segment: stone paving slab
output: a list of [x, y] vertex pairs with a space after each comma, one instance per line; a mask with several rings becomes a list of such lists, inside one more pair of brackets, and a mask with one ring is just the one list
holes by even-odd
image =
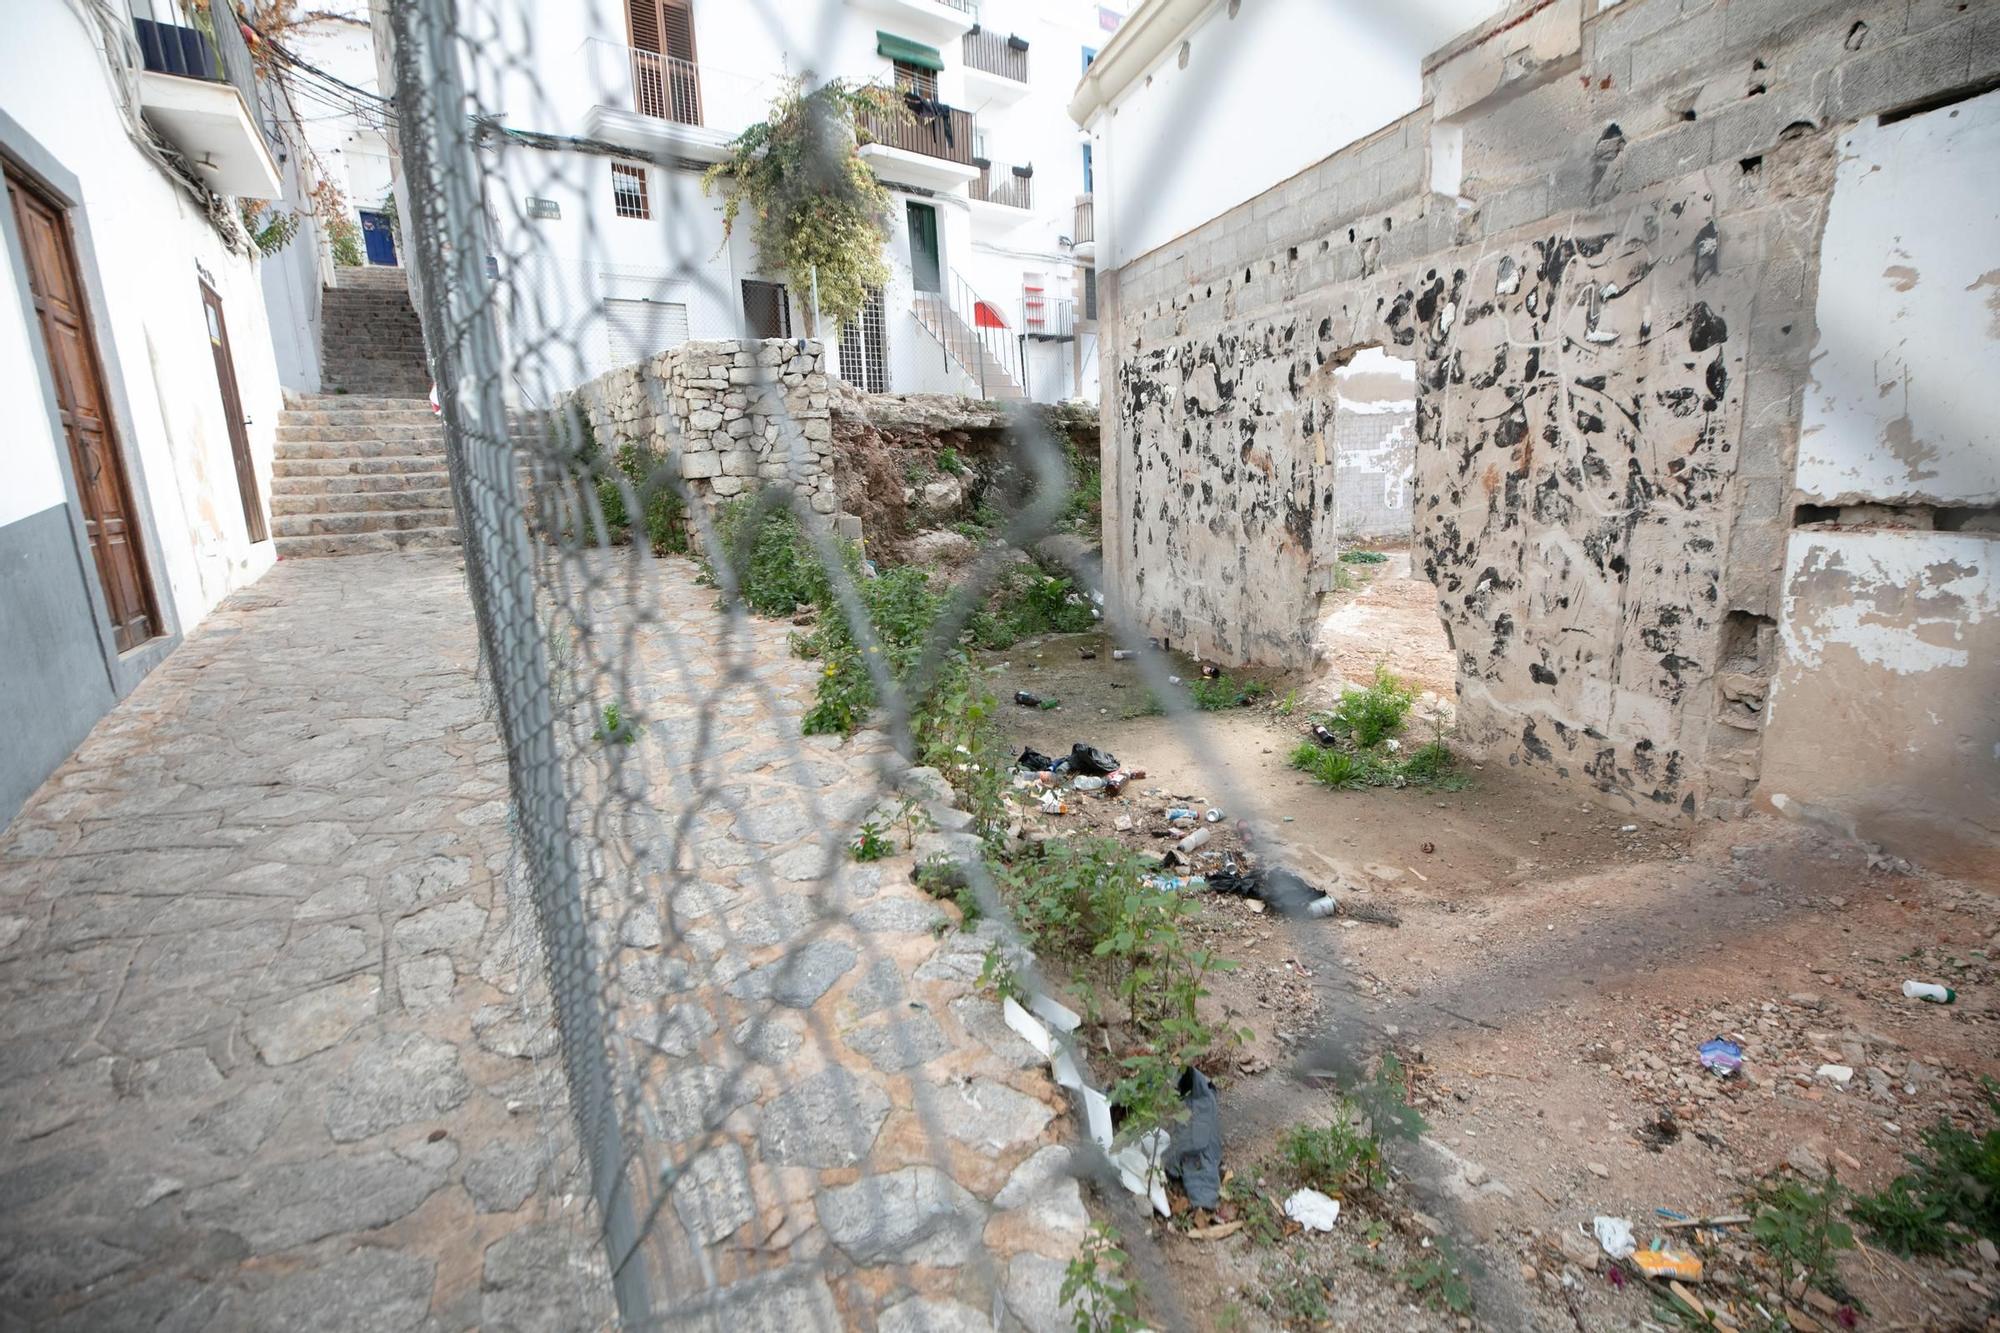
[[607, 1307], [592, 1222], [579, 1205], [558, 1077], [529, 1058], [531, 1042], [480, 1027], [489, 1008], [515, 1014], [523, 979], [504, 879], [510, 865], [504, 759], [475, 678], [475, 644], [459, 560], [443, 554], [284, 563], [227, 601], [52, 776], [0, 838], [0, 1328], [75, 1329], [571, 1329], [598, 1326]]
[[[91, 735], [0, 837], [0, 1211], [0, 1328], [586, 1329], [609, 1321], [608, 1283], [570, 1137], [539, 949], [510, 902], [505, 758], [481, 697], [470, 612], [456, 555], [427, 553], [287, 563], [227, 603]], [[955, 913], [913, 887], [911, 853], [859, 867], [844, 854], [853, 826], [904, 774], [880, 735], [801, 738], [817, 666], [793, 655], [787, 624], [726, 618], [685, 560], [652, 565], [644, 631], [617, 643], [637, 655], [615, 679], [574, 664], [568, 770], [588, 865], [589, 974], [605, 1009], [655, 1309], [665, 1329], [1067, 1329], [1056, 1291], [1087, 1217], [1067, 1156], [1062, 1094], [975, 983], [994, 928], [958, 933]], [[641, 729], [617, 754], [591, 737], [591, 719], [614, 697]]]

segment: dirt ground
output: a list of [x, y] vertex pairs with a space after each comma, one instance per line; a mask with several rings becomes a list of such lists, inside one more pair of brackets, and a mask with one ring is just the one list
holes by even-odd
[[[1324, 1121], [1336, 1086], [1375, 1050], [1398, 1049], [1428, 1127], [1420, 1144], [1392, 1154], [1397, 1178], [1383, 1194], [1352, 1199], [1335, 1232], [1261, 1247], [1246, 1234], [1196, 1240], [1185, 1217], [1157, 1228], [1174, 1302], [1192, 1327], [1467, 1327], [1407, 1288], [1407, 1267], [1446, 1243], [1471, 1276], [1478, 1327], [1587, 1330], [1671, 1327], [1657, 1289], [1598, 1257], [1586, 1234], [1598, 1213], [1629, 1219], [1643, 1248], [1673, 1219], [1739, 1213], [1748, 1190], [1775, 1171], [1834, 1172], [1850, 1188], [1879, 1188], [1938, 1116], [1981, 1123], [1980, 1075], [2000, 1075], [1999, 886], [1947, 880], [1783, 821], [1665, 825], [1556, 792], [1508, 769], [1467, 763], [1465, 790], [1327, 790], [1285, 764], [1309, 723], [1309, 702], [1337, 695], [1334, 681], [1284, 682], [1263, 706], [1170, 718], [1149, 712], [1137, 662], [1115, 662], [1100, 637], [1026, 641], [985, 663], [996, 690], [1032, 689], [1062, 706], [1008, 711], [1015, 741], [1055, 755], [1084, 740], [1147, 772], [1115, 797], [1075, 796], [1073, 814], [1036, 818], [1050, 833], [1105, 832], [1160, 851], [1172, 804], [1223, 810], [1203, 865], [1285, 863], [1336, 895], [1344, 915], [1286, 922], [1242, 899], [1202, 894], [1198, 931], [1240, 966], [1215, 986], [1215, 1005], [1256, 1032], [1231, 1069], [1219, 1070], [1226, 1170], [1251, 1171], [1287, 1126]], [[1840, 1262], [1854, 1307], [1797, 1311], [1792, 1328], [2000, 1329], [2000, 1270], [1968, 1248], [1953, 1266], [1861, 1248]], [[1333, 609], [1321, 636], [1337, 675], [1365, 679], [1379, 662], [1448, 696], [1451, 668], [1428, 588], [1401, 557]], [[1769, 1283], [1739, 1225], [1693, 1233], [1709, 1270], [1696, 1291], [1726, 1300], [1740, 1328], [1764, 1327], [1752, 1300]], [[1744, 1046], [1743, 1072], [1726, 1079], [1700, 1067], [1698, 1046], [1721, 1035]], [[1947, 1008], [1904, 998], [1899, 985], [1911, 977], [1955, 985], [1960, 1001]], [[1854, 1071], [1845, 1085], [1819, 1074], [1822, 1064]]]

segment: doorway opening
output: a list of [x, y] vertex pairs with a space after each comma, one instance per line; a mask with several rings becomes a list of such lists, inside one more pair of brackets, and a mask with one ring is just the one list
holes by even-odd
[[916, 292], [942, 293], [942, 269], [936, 209], [932, 206], [911, 201], [906, 205], [909, 236], [913, 286]]

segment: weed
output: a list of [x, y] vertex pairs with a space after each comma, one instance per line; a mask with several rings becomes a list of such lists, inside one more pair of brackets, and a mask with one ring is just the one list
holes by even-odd
[[1835, 1253], [1855, 1246], [1851, 1228], [1840, 1217], [1846, 1191], [1831, 1174], [1820, 1187], [1794, 1178], [1760, 1187], [1750, 1227], [1751, 1237], [1764, 1248], [1778, 1269], [1780, 1290], [1791, 1292], [1800, 1280], [1836, 1296], [1842, 1296], [1835, 1268]]
[[1202, 678], [1189, 681], [1189, 692], [1197, 708], [1204, 711], [1219, 711], [1250, 704], [1259, 698], [1270, 693], [1270, 687], [1254, 681], [1238, 682], [1225, 673], [1212, 679]]
[[1298, 688], [1292, 688], [1276, 705], [1276, 710], [1279, 716], [1289, 717], [1296, 708], [1299, 698], [1299, 692]]
[[935, 474], [929, 464], [919, 459], [910, 459], [903, 464], [903, 476], [906, 483], [912, 487], [921, 486]]
[[1351, 549], [1341, 553], [1339, 559], [1345, 563], [1372, 565], [1386, 563], [1388, 556], [1382, 552], [1360, 549]]
[[932, 587], [929, 574], [919, 567], [896, 567], [858, 585], [858, 593], [876, 642], [864, 650], [848, 622], [846, 614], [827, 587], [820, 591], [821, 616], [818, 628], [807, 639], [808, 648], [825, 661], [815, 703], [801, 722], [806, 734], [848, 734], [858, 729], [879, 702], [876, 682], [868, 661], [871, 655], [882, 657], [892, 680], [904, 681], [921, 659], [926, 642], [944, 604], [944, 595]]
[[1456, 1315], [1468, 1315], [1473, 1308], [1472, 1291], [1464, 1272], [1464, 1265], [1447, 1237], [1438, 1237], [1428, 1252], [1404, 1265], [1397, 1276], [1411, 1292], [1435, 1307], [1449, 1310]]
[[1129, 1259], [1118, 1243], [1118, 1232], [1106, 1222], [1093, 1226], [1067, 1267], [1059, 1295], [1062, 1305], [1071, 1311], [1074, 1333], [1137, 1333], [1143, 1326], [1138, 1315], [1137, 1295], [1126, 1274]]
[[[715, 515], [716, 556], [735, 571], [738, 597], [751, 611], [768, 616], [792, 616], [800, 607], [830, 599], [830, 580], [800, 522], [788, 507], [745, 495], [729, 501]], [[848, 547], [842, 554], [851, 570], [859, 567], [859, 554]]]
[[1401, 732], [1416, 696], [1415, 690], [1402, 682], [1383, 667], [1378, 667], [1374, 682], [1365, 689], [1347, 688], [1325, 724], [1336, 734], [1348, 738], [1360, 749], [1371, 749]]
[[1288, 1258], [1265, 1266], [1263, 1285], [1259, 1293], [1259, 1302], [1267, 1312], [1283, 1323], [1294, 1327], [1321, 1328], [1327, 1326], [1333, 1317], [1326, 1277], [1297, 1259]]
[[1047, 573], [1032, 565], [1022, 565], [998, 578], [986, 605], [969, 623], [975, 644], [988, 649], [1004, 649], [1023, 638], [1046, 633], [1081, 633], [1096, 628], [1096, 617], [1088, 599], [1067, 575]]
[[[1856, 1197], [1849, 1212], [1887, 1247], [1901, 1254], [1946, 1254], [1964, 1239], [1952, 1228], [2000, 1241], [2000, 1129], [1988, 1129], [1978, 1136], [1941, 1119], [1922, 1134], [1922, 1149], [1906, 1157], [1913, 1169], [1873, 1194]], [[2000, 1113], [2000, 1084], [1986, 1079], [1985, 1097], [1991, 1110]]]
[[1221, 1201], [1243, 1224], [1243, 1231], [1253, 1244], [1263, 1248], [1274, 1245], [1282, 1238], [1284, 1226], [1277, 1206], [1257, 1188], [1253, 1180], [1241, 1172], [1231, 1174], [1224, 1180], [1221, 1191]]
[[1289, 758], [1290, 766], [1313, 776], [1324, 785], [1338, 789], [1353, 789], [1371, 785], [1370, 778], [1379, 765], [1372, 757], [1333, 747], [1325, 747], [1307, 740], [1297, 745]]
[[1295, 1183], [1327, 1193], [1378, 1188], [1384, 1178], [1379, 1143], [1365, 1127], [1363, 1113], [1354, 1102], [1343, 1099], [1336, 1109], [1335, 1122], [1322, 1126], [1296, 1126], [1279, 1139], [1278, 1150], [1287, 1170]]
[[636, 725], [627, 717], [619, 704], [611, 703], [603, 706], [601, 710], [600, 723], [594, 733], [594, 737], [599, 743], [625, 745], [636, 741], [638, 734]]
[[870, 819], [861, 824], [858, 837], [852, 848], [853, 859], [858, 862], [871, 862], [882, 859], [894, 854], [895, 846], [884, 834], [883, 828], [876, 820]]
[[948, 446], [939, 450], [934, 463], [938, 472], [961, 476], [966, 470], [965, 464], [955, 449]]
[[1123, 719], [1164, 715], [1166, 710], [1164, 704], [1152, 690], [1146, 689], [1141, 692], [1134, 703], [1127, 706], [1121, 713]]
[[1327, 786], [1339, 789], [1356, 789], [1369, 786], [1418, 787], [1444, 791], [1464, 790], [1468, 780], [1456, 771], [1456, 757], [1440, 740], [1424, 744], [1400, 761], [1372, 751], [1358, 751], [1301, 742], [1289, 756], [1289, 766], [1308, 773]]

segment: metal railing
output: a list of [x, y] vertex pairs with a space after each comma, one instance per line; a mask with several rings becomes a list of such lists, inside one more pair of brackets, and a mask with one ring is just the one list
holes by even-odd
[[970, 183], [969, 192], [972, 199], [1022, 209], [1030, 209], [1032, 205], [1032, 177], [1029, 169], [1010, 167], [1004, 164], [988, 163], [980, 166], [980, 176]]
[[698, 126], [703, 124], [699, 67], [693, 62], [641, 49], [630, 49], [634, 110], [646, 115], [682, 124]]
[[132, 20], [145, 71], [232, 85], [237, 90], [253, 120], [259, 123], [254, 64], [232, 12], [225, 4], [213, 11], [212, 32], [159, 20], [136, 19]]
[[913, 310], [920, 324], [940, 343], [948, 369], [954, 365], [977, 384], [982, 398], [1023, 397], [1026, 391], [1022, 337], [1007, 325], [1005, 315], [996, 304], [983, 300], [954, 270], [948, 274], [946, 291], [914, 293]]
[[974, 29], [962, 38], [962, 59], [966, 67], [1024, 83], [1028, 81], [1028, 45], [1017, 38], [1003, 37], [998, 33]]
[[1035, 287], [1023, 286], [1023, 332], [1030, 339], [1057, 341], [1073, 339], [1076, 333], [1077, 301], [1068, 297], [1048, 297]]
[[1072, 235], [1072, 240], [1076, 245], [1094, 241], [1094, 212], [1093, 195], [1078, 195], [1075, 206]]
[[904, 102], [910, 113], [907, 117], [882, 116], [865, 110], [857, 116], [856, 124], [864, 143], [875, 143], [969, 166], [973, 165], [974, 127], [971, 112], [929, 99], [907, 94]]
[[979, 8], [977, 0], [935, 0], [948, 8], [972, 15], [976, 19], [979, 13]]

